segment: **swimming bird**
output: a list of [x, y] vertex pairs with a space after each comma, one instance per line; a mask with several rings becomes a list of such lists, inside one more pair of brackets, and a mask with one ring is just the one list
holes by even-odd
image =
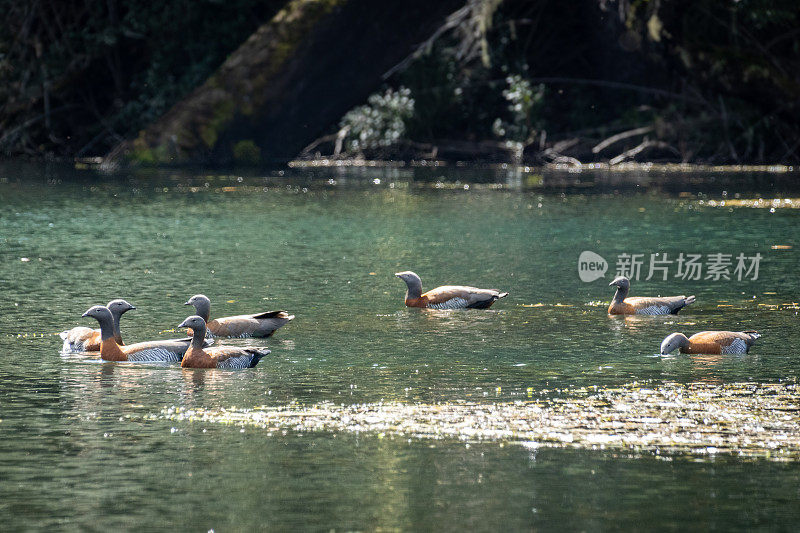
[[201, 293], [190, 298], [184, 305], [190, 305], [194, 306], [198, 316], [202, 317], [207, 324], [206, 335], [210, 336], [244, 338], [251, 337], [269, 337], [278, 329], [296, 317], [284, 311], [272, 311], [256, 314], [231, 316], [209, 320], [211, 302], [209, 298]]
[[[65, 353], [82, 352], [99, 351], [101, 343], [101, 331], [98, 329], [92, 329], [84, 326], [80, 326], [59, 333], [59, 335], [64, 342], [61, 351]], [[113, 321], [113, 335], [118, 345], [124, 345], [121, 335], [120, 326], [120, 317], [127, 311], [136, 309], [133, 305], [122, 299], [116, 299], [109, 302], [107, 306], [112, 315]]]
[[[209, 315], [211, 311], [211, 301], [204, 294], [195, 294], [184, 305], [192, 305], [199, 316], [206, 320], [206, 335], [210, 337], [234, 337], [242, 339], [248, 337], [270, 337], [278, 329], [294, 319], [294, 315], [291, 315], [285, 311], [269, 311], [252, 315], [239, 315], [222, 317], [209, 320]], [[193, 334], [189, 330], [189, 335]]]
[[210, 368], [239, 369], [255, 367], [261, 358], [272, 352], [267, 348], [246, 348], [230, 346], [217, 346], [203, 350], [203, 344], [206, 334], [206, 321], [200, 316], [194, 315], [186, 318], [178, 327], [187, 327], [193, 331], [193, 337], [189, 348], [181, 361], [181, 366], [185, 368]]
[[407, 283], [407, 291], [405, 299], [405, 305], [411, 307], [430, 308], [434, 309], [489, 308], [495, 301], [508, 295], [508, 292], [501, 292], [496, 289], [482, 289], [466, 286], [441, 286], [426, 292], [422, 293], [422, 286], [420, 277], [416, 273], [409, 271], [405, 271], [394, 274]]
[[648, 297], [627, 297], [630, 287], [630, 282], [627, 277], [621, 276], [614, 279], [608, 286], [617, 286], [616, 292], [608, 309], [608, 314], [615, 315], [628, 315], [632, 314], [643, 315], [659, 315], [676, 314], [685, 306], [694, 303], [696, 296]]
[[157, 362], [179, 362], [189, 346], [191, 338], [175, 340], [164, 340], [144, 342], [121, 346], [115, 341], [113, 333], [113, 316], [107, 307], [96, 305], [87, 310], [82, 316], [95, 318], [100, 323], [101, 337], [100, 359], [110, 361]]
[[728, 331], [704, 331], [695, 334], [688, 338], [682, 333], [672, 333], [662, 341], [660, 350], [662, 355], [666, 355], [679, 348], [681, 353], [692, 354], [743, 354], [748, 353], [749, 349], [761, 335], [755, 331], [732, 332]]

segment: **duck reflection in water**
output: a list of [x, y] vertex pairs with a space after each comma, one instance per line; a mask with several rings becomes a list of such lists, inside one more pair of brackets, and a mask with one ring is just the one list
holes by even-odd
[[692, 363], [692, 369], [693, 381], [699, 383], [703, 383], [715, 385], [721, 385], [724, 381], [720, 378], [717, 366], [723, 361], [723, 356], [719, 354], [693, 354], [689, 356]]
[[395, 314], [399, 326], [404, 329], [414, 330], [419, 333], [429, 332], [434, 333], [452, 332], [457, 333], [463, 333], [464, 329], [479, 326], [490, 321], [496, 321], [499, 314], [504, 312], [497, 310], [443, 310], [427, 308], [408, 308]]
[[181, 391], [187, 400], [197, 400], [198, 404], [204, 404], [208, 402], [218, 402], [222, 400], [221, 396], [232, 387], [231, 379], [237, 379], [229, 373], [209, 372], [202, 369], [180, 368], [181, 380]]
[[[624, 331], [637, 332], [647, 332], [652, 330], [653, 326], [659, 324], [673, 324], [676, 317], [672, 316], [628, 315], [607, 315], [608, 319], [609, 328], [612, 332], [619, 333]], [[694, 322], [681, 322], [680, 325], [694, 325]]]

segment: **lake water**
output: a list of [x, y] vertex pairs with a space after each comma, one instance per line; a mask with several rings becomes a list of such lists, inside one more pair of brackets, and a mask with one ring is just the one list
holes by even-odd
[[[0, 170], [0, 507], [5, 529], [152, 530], [420, 530], [795, 529], [800, 515], [800, 452], [797, 403], [800, 204], [796, 173], [550, 173], [498, 170], [419, 169], [295, 170], [250, 176], [164, 171], [112, 176], [60, 168], [5, 165]], [[129, 342], [179, 335], [173, 330], [188, 314], [183, 302], [200, 291], [212, 299], [212, 317], [283, 308], [298, 317], [268, 340], [228, 340], [230, 344], [268, 346], [273, 352], [255, 368], [237, 372], [98, 362], [93, 356], [60, 356], [59, 330], [96, 324], [80, 315], [92, 305], [123, 297], [138, 307], [122, 318], [122, 337]], [[641, 254], [642, 266], [631, 295], [696, 294], [697, 302], [675, 317], [608, 318], [605, 309], [613, 293], [607, 285], [625, 254]], [[444, 284], [469, 284], [511, 292], [489, 310], [429, 311], [403, 307], [404, 285], [393, 273], [414, 269], [427, 289]], [[747, 356], [656, 356], [662, 338], [676, 330], [689, 334], [706, 329], [758, 330], [763, 336]], [[615, 425], [630, 441], [601, 443], [580, 421], [611, 404], [632, 414]], [[686, 398], [697, 393], [701, 407], [674, 416], [640, 415], [639, 408], [673, 409], [640, 399], [650, 391]], [[588, 283], [578, 277], [578, 255], [592, 250], [608, 262], [606, 276]], [[742, 450], [725, 442], [756, 423], [779, 444], [752, 439]], [[701, 254], [701, 279], [676, 277], [679, 254]], [[729, 254], [728, 279], [706, 278], [712, 254]], [[734, 270], [740, 253], [748, 263], [760, 253], [759, 274]], [[681, 445], [674, 433], [693, 415], [699, 425]], [[725, 424], [710, 421], [725, 393], [737, 401], [724, 409]], [[542, 436], [506, 430], [520, 420]], [[668, 269], [650, 274], [651, 253]], [[773, 400], [784, 403], [755, 416], [756, 409]], [[579, 421], [562, 429], [559, 412]]]

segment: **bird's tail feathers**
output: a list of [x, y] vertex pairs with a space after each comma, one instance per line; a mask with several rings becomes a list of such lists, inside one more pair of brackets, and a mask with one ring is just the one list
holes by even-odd
[[689, 305], [695, 302], [696, 298], [694, 295], [691, 295], [685, 298], [685, 305]]
[[250, 364], [250, 368], [255, 367], [262, 358], [267, 355], [271, 353], [271, 350], [267, 349], [250, 349], [249, 352], [253, 354]]
[[271, 311], [265, 312], [258, 314], [252, 315], [252, 318], [259, 319], [275, 318], [288, 320], [292, 320], [294, 317], [294, 315], [290, 315], [285, 311], [280, 310], [276, 311]]

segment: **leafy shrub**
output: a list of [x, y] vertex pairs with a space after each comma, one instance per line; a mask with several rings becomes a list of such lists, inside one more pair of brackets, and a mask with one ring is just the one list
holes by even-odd
[[236, 142], [233, 147], [233, 156], [235, 162], [243, 164], [255, 164], [259, 163], [261, 156], [260, 148], [256, 145], [254, 141], [250, 139], [247, 139]]
[[144, 128], [206, 79], [243, 41], [284, 4], [284, 0], [170, 0], [159, 2], [140, 0], [42, 0], [35, 2], [0, 0], [4, 23], [0, 27], [0, 154], [102, 155], [121, 140]]
[[493, 131], [497, 136], [517, 143], [528, 144], [539, 126], [538, 112], [544, 96], [544, 85], [539, 85], [535, 87], [526, 79], [517, 74], [506, 77], [508, 88], [502, 91], [503, 96], [508, 103], [507, 110], [510, 120], [504, 120], [498, 117], [493, 124]]
[[350, 151], [359, 152], [369, 149], [389, 147], [404, 137], [406, 130], [406, 121], [410, 119], [414, 113], [414, 101], [408, 88], [401, 87], [396, 91], [390, 88], [384, 94], [376, 93], [371, 95], [368, 99], [368, 104], [356, 107], [345, 114], [340, 123], [340, 127], [347, 132], [346, 145]]

